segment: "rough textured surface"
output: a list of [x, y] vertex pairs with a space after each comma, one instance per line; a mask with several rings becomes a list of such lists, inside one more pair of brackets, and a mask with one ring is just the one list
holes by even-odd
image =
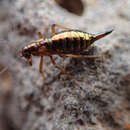
[[[17, 1], [13, 0], [14, 1], [1, 1], [0, 8], [0, 62], [3, 66], [8, 67], [8, 72], [10, 72], [11, 82], [13, 80], [11, 89], [7, 89], [7, 93], [11, 93], [10, 101], [7, 103], [7, 100], [0, 101], [1, 106], [7, 104], [7, 107], [0, 112], [5, 114], [8, 120], [14, 125], [7, 129], [36, 130], [119, 130], [123, 130], [126, 124], [130, 123], [130, 44], [130, 12], [129, 14], [130, 6], [130, 0], [108, 0], [110, 1], [102, 0], [93, 0], [89, 1], [83, 0], [84, 7], [86, 7], [82, 16], [77, 16], [68, 12], [57, 5], [54, 1], [46, 0], [39, 0], [35, 1], [29, 0], [28, 1], [22, 0]], [[47, 57], [44, 58], [44, 70], [47, 76], [46, 80], [43, 80], [38, 71], [39, 62], [39, 58], [34, 58], [32, 67], [28, 66], [23, 59], [19, 58], [18, 50], [29, 43], [31, 41], [38, 39], [37, 34], [38, 31], [42, 31], [45, 37], [49, 37], [51, 34], [50, 27], [54, 22], [72, 28], [78, 29], [92, 33], [102, 32], [108, 28], [114, 27], [115, 31], [107, 37], [101, 40], [96, 42], [93, 46], [89, 48], [88, 54], [101, 55], [105, 55], [106, 59], [91, 60], [93, 59], [70, 59], [64, 60], [56, 56], [55, 57], [56, 62], [60, 66], [64, 65], [67, 72], [68, 72], [74, 75], [73, 79], [70, 79], [64, 75], [58, 77], [59, 71], [52, 65]], [[2, 88], [0, 94], [5, 99], [7, 94], [3, 94]], [[1, 82], [6, 82], [11, 84], [7, 78], [8, 81], [1, 79]], [[0, 78], [3, 78], [2, 74]]]

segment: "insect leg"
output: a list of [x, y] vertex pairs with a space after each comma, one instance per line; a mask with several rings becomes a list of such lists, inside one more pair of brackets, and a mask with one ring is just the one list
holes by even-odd
[[57, 66], [52, 56], [50, 56], [50, 57], [52, 64], [64, 74], [68, 75], [71, 79], [72, 77], [72, 75], [71, 75], [66, 72], [65, 71], [64, 69], [59, 67], [60, 66]]
[[68, 55], [68, 57], [75, 58], [91, 58], [89, 59], [94, 58], [103, 58], [103, 56], [97, 56], [91, 55], [93, 56], [86, 55], [88, 56], [80, 55], [76, 55], [70, 54], [72, 55]]
[[38, 37], [41, 39], [43, 39], [43, 34], [40, 32], [38, 32]]
[[52, 32], [52, 35], [55, 35], [55, 28], [56, 26], [65, 30], [69, 30], [69, 28], [63, 26], [58, 24], [52, 24], [51, 28]]
[[44, 79], [45, 77], [43, 70], [43, 56], [40, 57], [40, 58], [39, 71], [42, 75], [43, 77]]
[[52, 56], [50, 56], [51, 61], [54, 66], [58, 69], [62, 71], [64, 73], [65, 73], [64, 69], [61, 68], [57, 66]]
[[65, 59], [69, 56], [59, 54], [60, 57], [64, 59]]
[[4, 68], [0, 71], [0, 75], [4, 73], [6, 71], [7, 71], [8, 68], [6, 67]]

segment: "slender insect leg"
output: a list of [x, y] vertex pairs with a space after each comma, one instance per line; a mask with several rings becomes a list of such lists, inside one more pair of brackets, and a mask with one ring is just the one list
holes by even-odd
[[7, 71], [8, 68], [6, 67], [4, 68], [0, 71], [0, 75], [4, 73], [6, 71]]
[[39, 71], [42, 75], [43, 77], [44, 79], [45, 77], [43, 70], [43, 56], [40, 57], [40, 58]]
[[59, 54], [60, 57], [64, 59], [65, 59], [69, 56]]
[[97, 56], [91, 55], [93, 56], [86, 55], [88, 56], [80, 55], [74, 55], [70, 54], [72, 55], [68, 55], [68, 57], [77, 58], [91, 58], [89, 59], [94, 58], [103, 58], [103, 56]]
[[52, 56], [50, 56], [51, 61], [54, 66], [58, 69], [62, 71], [64, 73], [65, 73], [64, 69], [63, 69], [56, 65], [56, 64]]
[[58, 24], [52, 24], [51, 28], [52, 32], [52, 35], [55, 35], [55, 28], [56, 26], [65, 30], [69, 30], [69, 28], [63, 26]]
[[65, 71], [65, 70], [56, 65], [56, 64], [52, 56], [50, 56], [50, 57], [52, 64], [64, 74], [68, 75], [71, 79], [72, 77], [72, 76], [66, 72]]
[[40, 32], [38, 32], [38, 36], [41, 40], [42, 39], [44, 38], [42, 33]]

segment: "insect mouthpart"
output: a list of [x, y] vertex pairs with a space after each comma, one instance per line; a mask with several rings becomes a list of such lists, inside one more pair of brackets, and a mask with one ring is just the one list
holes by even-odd
[[31, 65], [32, 65], [32, 59], [31, 52], [27, 49], [29, 48], [23, 48], [21, 54], [22, 52], [22, 57], [26, 58], [28, 63]]

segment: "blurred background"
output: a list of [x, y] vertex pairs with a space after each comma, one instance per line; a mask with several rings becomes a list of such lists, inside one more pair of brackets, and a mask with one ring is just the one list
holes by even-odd
[[[130, 123], [130, 45], [130, 0], [0, 0], [0, 71], [3, 73], [0, 73], [0, 130], [125, 130], [123, 129], [130, 130], [130, 129], [125, 126]], [[65, 61], [57, 57], [54, 58], [59, 65], [65, 65], [68, 71], [74, 74], [74, 79], [79, 80], [79, 83], [84, 92], [78, 88], [73, 88], [70, 80], [63, 76], [61, 79], [57, 79], [58, 70], [51, 65], [49, 60], [45, 57], [44, 71], [47, 77], [46, 82], [41, 78], [38, 71], [39, 63], [39, 58], [33, 57], [33, 66], [29, 67], [25, 60], [21, 58], [19, 52], [21, 48], [38, 39], [37, 33], [41, 31], [46, 39], [51, 36], [51, 25], [55, 23], [71, 28], [76, 29], [95, 34], [106, 31], [108, 29], [114, 28], [114, 32], [109, 36], [95, 43], [94, 47], [90, 48], [90, 53], [95, 53], [98, 55], [105, 55], [106, 57], [105, 61], [95, 61], [91, 63], [85, 60], [77, 60], [69, 59]], [[56, 31], [61, 31], [57, 27]], [[2, 72], [5, 68], [7, 71]], [[92, 65], [94, 62], [94, 68]]]

